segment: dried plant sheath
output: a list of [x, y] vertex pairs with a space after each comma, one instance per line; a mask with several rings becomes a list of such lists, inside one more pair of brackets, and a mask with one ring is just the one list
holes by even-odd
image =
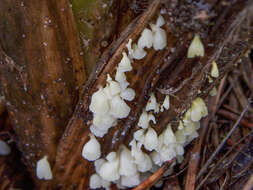
[[77, 34], [73, 22], [72, 13], [67, 1], [63, 0], [58, 1], [32, 1], [34, 0], [22, 1], [15, 0], [7, 1], [4, 0], [0, 2], [0, 64], [0, 77], [2, 90], [7, 100], [7, 108], [17, 137], [16, 141], [25, 158], [26, 162], [32, 174], [35, 174], [36, 161], [47, 154], [52, 166], [55, 159], [57, 144], [72, 113], [79, 96], [79, 90], [85, 81], [84, 65], [80, 56], [80, 48]]

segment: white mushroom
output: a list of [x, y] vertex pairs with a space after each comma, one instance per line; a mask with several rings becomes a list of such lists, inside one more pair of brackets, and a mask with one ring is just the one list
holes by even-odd
[[148, 101], [147, 105], [146, 106], [146, 111], [149, 111], [154, 110], [155, 113], [159, 112], [159, 105], [156, 100], [154, 93], [151, 93], [150, 98]]
[[119, 157], [117, 155], [115, 156], [116, 153], [114, 152], [108, 154], [107, 159], [107, 160], [109, 160], [102, 164], [101, 168], [100, 166], [99, 174], [102, 178], [103, 179], [109, 181], [114, 181], [119, 179], [120, 178], [119, 171]]
[[145, 149], [149, 150], [150, 151], [154, 150], [158, 145], [158, 139], [156, 131], [151, 127], [149, 127], [147, 133], [145, 134], [145, 138], [144, 145]]
[[89, 108], [93, 113], [102, 114], [106, 113], [108, 112], [110, 107], [109, 108], [109, 103], [106, 95], [103, 91], [101, 87], [99, 90], [92, 95], [91, 102]]
[[167, 127], [163, 133], [164, 137], [164, 144], [167, 145], [174, 143], [176, 143], [176, 138], [173, 131], [172, 131], [170, 123], [169, 125], [168, 123]]
[[191, 117], [192, 121], [198, 121], [202, 118], [200, 117], [205, 117], [208, 113], [207, 108], [204, 101], [202, 100], [204, 99], [202, 99], [198, 97], [199, 98], [197, 98], [192, 102], [191, 113]]
[[153, 151], [150, 155], [152, 159], [153, 163], [159, 166], [161, 166], [163, 162], [160, 155], [157, 151]]
[[187, 58], [193, 58], [197, 56], [202, 57], [204, 56], [204, 47], [202, 43], [199, 35], [197, 34], [196, 33], [188, 49]]
[[101, 130], [104, 130], [105, 131], [111, 127], [116, 122], [116, 118], [115, 118], [108, 113], [102, 115], [98, 114], [94, 114], [93, 121], [93, 125], [94, 125]]
[[128, 148], [122, 145], [120, 148], [121, 149], [120, 154], [120, 163], [119, 174], [122, 175], [127, 176], [131, 176], [135, 175], [137, 171], [136, 164], [135, 165], [134, 160], [131, 154], [131, 151], [127, 149]]
[[94, 163], [96, 173], [99, 173], [99, 171], [101, 167], [106, 161], [107, 160], [100, 158], [102, 159], [97, 159]]
[[113, 97], [114, 96], [120, 93], [121, 92], [121, 88], [119, 83], [115, 81], [109, 81], [109, 85], [110, 93]]
[[119, 82], [121, 87], [121, 89], [126, 89], [129, 84], [126, 79], [126, 76], [124, 72], [119, 71], [119, 69], [117, 69], [115, 77], [115, 80]]
[[151, 26], [153, 34], [153, 47], [157, 52], [157, 50], [161, 50], [165, 48], [167, 44], [167, 36], [165, 30], [161, 28], [156, 26], [156, 25], [151, 24]]
[[144, 49], [139, 47], [135, 44], [133, 44], [133, 54], [132, 55], [134, 59], [138, 60], [143, 59], [146, 55], [147, 54], [145, 50]]
[[166, 109], [167, 111], [170, 107], [170, 102], [169, 95], [166, 95], [166, 96], [163, 102], [162, 107]]
[[49, 180], [53, 179], [53, 177], [51, 169], [50, 164], [47, 159], [47, 156], [44, 156], [44, 157], [40, 159], [37, 163], [36, 170], [36, 174], [39, 180], [40, 179]]
[[118, 70], [121, 72], [127, 72], [132, 70], [131, 61], [130, 59], [124, 51], [122, 54], [123, 56], [118, 66]]
[[97, 174], [94, 174], [90, 177], [89, 186], [92, 190], [93, 189], [101, 188], [102, 186], [102, 181], [101, 177]]
[[219, 77], [219, 72], [218, 67], [215, 61], [213, 61], [212, 64], [211, 72], [211, 76], [215, 78]]
[[145, 135], [144, 134], [145, 130], [144, 129], [140, 129], [135, 132], [134, 133], [134, 139], [142, 144], [144, 144], [145, 139]]
[[135, 97], [135, 91], [134, 90], [130, 88], [127, 88], [121, 92], [120, 95], [122, 98], [128, 101], [132, 101]]
[[95, 135], [90, 134], [90, 140], [85, 144], [83, 148], [82, 153], [83, 158], [84, 158], [90, 161], [93, 161], [97, 159], [101, 156], [101, 148], [99, 142], [97, 140], [94, 136]]
[[165, 24], [165, 20], [164, 20], [163, 16], [159, 15], [156, 22], [156, 26], [159, 27], [163, 26]]
[[131, 146], [131, 154], [134, 158], [135, 162], [137, 165], [138, 171], [143, 172], [149, 171], [152, 167], [152, 162], [150, 158], [147, 154], [142, 152], [140, 148], [141, 146], [141, 144], [136, 144], [136, 141], [134, 140], [132, 140], [129, 145]]
[[131, 58], [139, 60], [145, 57], [146, 56], [146, 52], [143, 48], [139, 47], [135, 44], [133, 44], [133, 49], [132, 46], [132, 39], [129, 39], [129, 40], [126, 46], [128, 50], [128, 53]]
[[215, 87], [213, 87], [210, 92], [209, 91], [210, 96], [216, 96], [217, 94], [217, 88]]
[[121, 185], [125, 186], [126, 187], [130, 187], [128, 188], [134, 187], [140, 184], [140, 180], [139, 173], [134, 174], [136, 175], [128, 176], [122, 176], [121, 179]]
[[0, 156], [5, 156], [10, 154], [11, 150], [8, 144], [5, 142], [1, 140], [0, 141]]
[[153, 44], [153, 35], [151, 30], [146, 28], [145, 28], [142, 33], [141, 36], [138, 41], [138, 46], [139, 48], [143, 48], [148, 47], [146, 48], [151, 48]]
[[120, 96], [116, 95], [115, 98], [114, 96], [110, 103], [111, 111], [110, 109], [110, 114], [116, 118], [121, 118], [119, 119], [125, 118], [129, 115], [130, 109], [130, 108], [124, 101]]
[[143, 111], [140, 117], [138, 122], [138, 126], [142, 127], [144, 129], [148, 128], [149, 124], [149, 117], [146, 111]]
[[108, 129], [104, 129], [96, 127], [95, 125], [91, 125], [90, 127], [90, 131], [93, 132], [91, 133], [97, 137], [102, 137], [107, 133]]
[[148, 116], [148, 120], [154, 122], [152, 123], [156, 124], [156, 120], [153, 114], [151, 113], [149, 113]]

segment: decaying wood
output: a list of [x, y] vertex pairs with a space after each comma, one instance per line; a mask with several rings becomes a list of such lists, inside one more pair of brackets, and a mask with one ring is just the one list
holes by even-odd
[[[164, 94], [159, 92], [171, 92], [170, 110], [157, 114], [157, 123], [154, 127], [159, 134], [166, 126], [170, 122], [174, 128], [193, 100], [198, 96], [205, 98], [209, 92], [247, 51], [252, 43], [249, 34], [241, 32], [240, 30], [253, 6], [250, 0], [239, 0], [214, 3], [210, 3], [211, 7], [205, 10], [205, 14], [196, 6], [188, 1], [151, 1], [148, 8], [139, 16], [134, 19], [120, 34], [116, 41], [114, 41], [105, 49], [85, 86], [82, 88], [85, 78], [82, 60], [80, 56], [81, 51], [71, 18], [71, 12], [66, 0], [36, 2], [29, 0], [22, 4], [17, 0], [4, 0], [0, 5], [0, 17], [0, 30], [4, 31], [0, 36], [0, 41], [2, 48], [0, 52], [2, 89], [8, 103], [7, 108], [11, 116], [19, 145], [26, 158], [32, 172], [34, 175], [36, 161], [43, 155], [48, 155], [53, 170], [54, 180], [39, 184], [41, 189], [89, 189], [89, 176], [94, 173], [93, 163], [82, 158], [81, 154], [82, 148], [89, 138], [89, 127], [92, 121], [92, 114], [89, 110], [91, 96], [99, 87], [105, 85], [107, 73], [114, 77], [117, 65], [122, 57], [122, 52], [127, 51], [125, 46], [129, 39], [136, 42], [142, 31], [151, 22], [155, 22], [161, 7], [167, 11], [164, 17], [167, 23], [164, 27], [167, 33], [168, 43], [166, 49], [161, 51], [147, 50], [147, 56], [142, 60], [134, 61], [132, 71], [127, 73], [127, 79], [136, 95], [134, 101], [127, 104], [132, 108], [128, 118], [120, 120], [116, 127], [111, 128], [105, 137], [99, 139], [101, 145], [103, 157], [112, 151], [116, 151], [121, 143], [128, 145], [138, 127], [137, 123], [142, 110], [149, 98], [150, 93], [154, 92], [160, 104], [164, 100]], [[188, 47], [196, 33], [200, 35], [205, 48], [205, 56], [201, 58], [188, 59], [186, 56]], [[212, 61], [217, 62], [221, 76], [210, 83], [208, 79]], [[149, 179], [136, 188], [145, 189], [155, 181]], [[87, 66], [89, 69], [93, 68], [94, 60], [98, 59], [97, 54], [92, 63]], [[111, 42], [112, 34], [106, 34], [109, 40], [106, 42]], [[79, 91], [81, 95], [77, 104], [76, 104]], [[99, 45], [96, 51], [103, 51]], [[75, 90], [77, 85], [81, 91]], [[154, 176], [162, 176], [155, 172]], [[23, 18], [21, 23], [18, 17]], [[116, 22], [113, 17], [112, 23]], [[16, 36], [15, 40], [10, 38]], [[37, 39], [37, 35], [42, 37]], [[13, 8], [9, 7], [14, 4]]]
[[58, 1], [35, 1], [4, 0], [0, 2], [0, 77], [2, 90], [7, 102], [7, 108], [15, 130], [17, 145], [25, 156], [25, 160], [32, 174], [35, 174], [36, 162], [45, 155], [47, 155], [51, 164], [54, 165], [57, 145], [60, 138], [72, 113], [79, 96], [79, 91], [86, 80], [82, 59], [79, 54], [81, 50], [78, 37], [73, 24], [73, 20], [71, 10], [67, 1], [63, 0]]

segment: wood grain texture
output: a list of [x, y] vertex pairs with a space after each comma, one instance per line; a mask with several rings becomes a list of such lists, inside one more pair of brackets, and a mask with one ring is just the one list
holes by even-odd
[[71, 10], [67, 0], [47, 1], [37, 1], [29, 0], [25, 1], [13, 0], [4, 0], [0, 2], [0, 63], [0, 74], [1, 86], [7, 102], [7, 107], [16, 135], [16, 140], [20, 149], [25, 156], [26, 163], [34, 176], [35, 174], [36, 161], [47, 154], [52, 167], [54, 164], [58, 142], [61, 137], [78, 99], [80, 91], [86, 79], [83, 61], [80, 55], [81, 49], [80, 50], [79, 39], [75, 27]]

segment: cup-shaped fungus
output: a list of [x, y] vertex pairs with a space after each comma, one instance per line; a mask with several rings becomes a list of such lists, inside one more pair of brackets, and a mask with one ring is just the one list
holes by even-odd
[[188, 49], [187, 56], [187, 58], [193, 58], [199, 56], [199, 57], [203, 57], [204, 55], [204, 47], [203, 43], [202, 43], [199, 35], [197, 34], [196, 33]]
[[101, 87], [99, 90], [92, 95], [91, 102], [89, 108], [93, 113], [102, 114], [104, 114], [108, 112], [110, 107], [109, 106], [109, 102], [106, 95], [103, 91]]
[[146, 48], [151, 48], [153, 44], [153, 35], [151, 30], [146, 28], [145, 28], [142, 33], [141, 36], [138, 41], [138, 46], [139, 48], [143, 48], [148, 47]]
[[144, 144], [145, 149], [149, 150], [150, 151], [154, 150], [158, 145], [158, 139], [156, 131], [151, 127], [149, 127], [145, 135], [145, 139]]
[[49, 180], [53, 179], [53, 177], [50, 165], [47, 159], [47, 156], [45, 156], [37, 162], [36, 170], [36, 174], [39, 180], [40, 179]]
[[108, 154], [106, 158], [108, 160], [104, 163], [103, 163], [101, 167], [100, 166], [99, 175], [105, 180], [110, 181], [114, 181], [119, 179], [120, 178], [119, 169], [119, 157], [116, 152], [112, 152]]
[[90, 161], [93, 161], [98, 159], [101, 155], [101, 147], [99, 143], [94, 136], [95, 135], [90, 134], [90, 139], [84, 146], [82, 150], [82, 156], [86, 159]]
[[120, 155], [120, 163], [119, 174], [122, 175], [127, 176], [131, 176], [135, 175], [137, 171], [136, 164], [135, 165], [134, 160], [131, 154], [131, 151], [127, 149], [128, 148], [123, 145], [119, 148], [121, 148]]
[[111, 108], [110, 113], [112, 115], [116, 118], [121, 118], [119, 119], [125, 118], [129, 115], [130, 109], [130, 108], [125, 102], [119, 95], [115, 95], [117, 96], [114, 96], [110, 103]]
[[211, 76], [215, 78], [219, 77], [219, 72], [218, 67], [215, 61], [213, 61], [212, 64], [211, 72]]
[[120, 95], [121, 97], [122, 98], [128, 101], [132, 101], [135, 97], [135, 91], [134, 90], [130, 88], [126, 88], [125, 90], [121, 91]]
[[5, 156], [10, 154], [11, 150], [8, 144], [5, 142], [1, 140], [0, 141], [0, 156]]

